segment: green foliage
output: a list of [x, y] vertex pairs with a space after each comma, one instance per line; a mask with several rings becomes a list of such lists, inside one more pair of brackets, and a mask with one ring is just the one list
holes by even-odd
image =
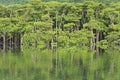
[[[8, 54], [0, 54], [0, 79], [3, 80], [99, 80], [119, 80], [120, 68], [119, 70], [120, 65], [119, 61], [120, 57], [119, 54], [120, 48], [119, 50], [120, 44], [120, 16], [119, 3], [115, 4], [116, 3], [107, 4], [96, 2], [92, 0], [88, 0], [83, 3], [66, 3], [69, 2], [73, 2], [73, 1], [77, 2], [79, 0], [68, 0], [64, 3], [56, 2], [55, 1], [49, 2], [43, 2], [39, 0], [33, 0], [27, 4], [21, 5], [19, 4], [6, 6], [0, 5], [0, 45], [2, 49], [7, 47], [5, 46], [12, 48], [14, 44], [15, 48], [20, 45], [21, 51], [20, 55], [13, 54], [9, 50]], [[63, 2], [67, 0], [59, 0]], [[19, 45], [16, 44], [18, 41]], [[13, 2], [11, 1], [10, 5]], [[100, 50], [102, 51], [100, 54]], [[46, 0], [44, 1], [50, 1]], [[99, 54], [99, 56], [96, 55]]]
[[0, 7], [1, 12], [0, 13], [0, 36], [6, 36], [10, 37], [10, 38], [16, 34], [18, 34], [22, 35], [20, 39], [23, 45], [25, 44], [28, 45], [34, 43], [35, 46], [38, 46], [38, 43], [44, 42], [45, 46], [49, 47], [53, 45], [50, 44], [57, 44], [58, 41], [58, 45], [70, 46], [76, 45], [79, 46], [92, 46], [95, 44], [101, 42], [98, 46], [102, 46], [103, 43], [101, 43], [102, 41], [106, 41], [117, 46], [118, 46], [120, 40], [119, 39], [119, 30], [120, 32], [119, 26], [120, 20], [119, 16], [120, 16], [119, 12], [119, 7], [115, 6], [114, 2], [109, 5], [104, 4], [102, 3], [91, 1], [86, 1], [83, 3], [62, 3], [54, 1], [50, 2], [44, 2], [37, 0], [36, 1], [32, 1], [28, 4], [20, 5], [20, 4], [5, 6], [1, 5]]
[[107, 41], [108, 40], [101, 40], [101, 41], [97, 43], [97, 47], [98, 46], [103, 49], [107, 49], [109, 44]]

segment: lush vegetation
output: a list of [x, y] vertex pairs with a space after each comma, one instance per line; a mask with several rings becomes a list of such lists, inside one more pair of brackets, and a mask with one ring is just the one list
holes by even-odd
[[54, 47], [64, 47], [79, 46], [77, 47], [86, 46], [92, 49], [90, 50], [96, 50], [98, 54], [99, 52], [99, 47], [103, 49], [115, 47], [113, 48], [116, 48], [120, 46], [120, 5], [119, 3], [111, 4], [109, 6], [102, 3], [92, 2], [94, 1], [89, 1], [82, 3], [68, 3], [50, 2], [32, 1], [28, 4], [20, 5], [15, 5], [5, 6], [1, 5], [0, 8], [0, 27], [1, 45], [2, 47], [5, 52], [7, 48], [11, 48], [15, 49], [19, 47], [19, 48], [30, 47], [35, 47], [40, 49], [49, 48], [54, 49]]
[[38, 0], [33, 0], [26, 4], [17, 4], [5, 6], [6, 5], [0, 5], [0, 46], [1, 50], [0, 59], [0, 79], [3, 80], [119, 80], [120, 78], [119, 74], [120, 74], [119, 64], [120, 54], [119, 56], [120, 50], [120, 3], [109, 3], [109, 5], [104, 3], [91, 1], [86, 1], [82, 3], [72, 3], [64, 2], [64, 3], [52, 1], [53, 2], [42, 2]]

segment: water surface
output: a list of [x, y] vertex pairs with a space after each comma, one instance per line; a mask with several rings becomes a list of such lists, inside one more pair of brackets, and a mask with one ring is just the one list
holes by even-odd
[[100, 56], [96, 56], [96, 52], [94, 51], [90, 51], [89, 49], [85, 48], [69, 47], [71, 48], [59, 48], [54, 50], [44, 49], [46, 50], [34, 49], [26, 49], [21, 52], [21, 54], [13, 53], [10, 51], [5, 54], [1, 52], [0, 57], [0, 80], [119, 80], [120, 78], [119, 73], [120, 75], [120, 52], [116, 50], [109, 49], [105, 50], [104, 51]]

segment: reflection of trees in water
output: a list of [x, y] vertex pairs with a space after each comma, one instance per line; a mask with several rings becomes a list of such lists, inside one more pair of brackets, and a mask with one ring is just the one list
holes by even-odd
[[[54, 52], [48, 49], [44, 50], [34, 49], [27, 49], [22, 52], [22, 55], [15, 55], [10, 52], [7, 52], [9, 53], [3, 56], [1, 54], [0, 59], [2, 63], [0, 63], [0, 74], [1, 79], [15, 79], [19, 78], [23, 80], [24, 79], [30, 79], [28, 80], [35, 79], [47, 79], [51, 80], [55, 79], [59, 80], [67, 80], [65, 79], [74, 80], [87, 80], [92, 79], [90, 80], [113, 79], [119, 79], [119, 70], [120, 72], [119, 66], [120, 68], [119, 61], [120, 58], [119, 51], [115, 50], [116, 51], [109, 49], [105, 50], [105, 52], [101, 55], [96, 57], [95, 54], [95, 52], [90, 52], [89, 49], [85, 48], [72, 47], [68, 48], [58, 48], [57, 57], [56, 59], [56, 51]], [[3, 59], [4, 57], [5, 59]], [[56, 62], [57, 60], [57, 64]]]

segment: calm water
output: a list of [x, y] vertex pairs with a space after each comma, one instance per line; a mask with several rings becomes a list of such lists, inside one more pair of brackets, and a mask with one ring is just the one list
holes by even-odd
[[21, 53], [22, 54], [16, 54], [9, 51], [7, 54], [3, 55], [2, 51], [1, 53], [0, 58], [0, 80], [120, 80], [120, 52], [116, 50], [110, 49], [106, 50], [101, 54], [103, 55], [97, 56], [95, 55], [96, 53], [89, 50], [90, 49], [84, 48], [71, 47], [69, 48], [60, 48], [53, 50], [55, 51], [50, 50], [28, 49], [23, 50]]

